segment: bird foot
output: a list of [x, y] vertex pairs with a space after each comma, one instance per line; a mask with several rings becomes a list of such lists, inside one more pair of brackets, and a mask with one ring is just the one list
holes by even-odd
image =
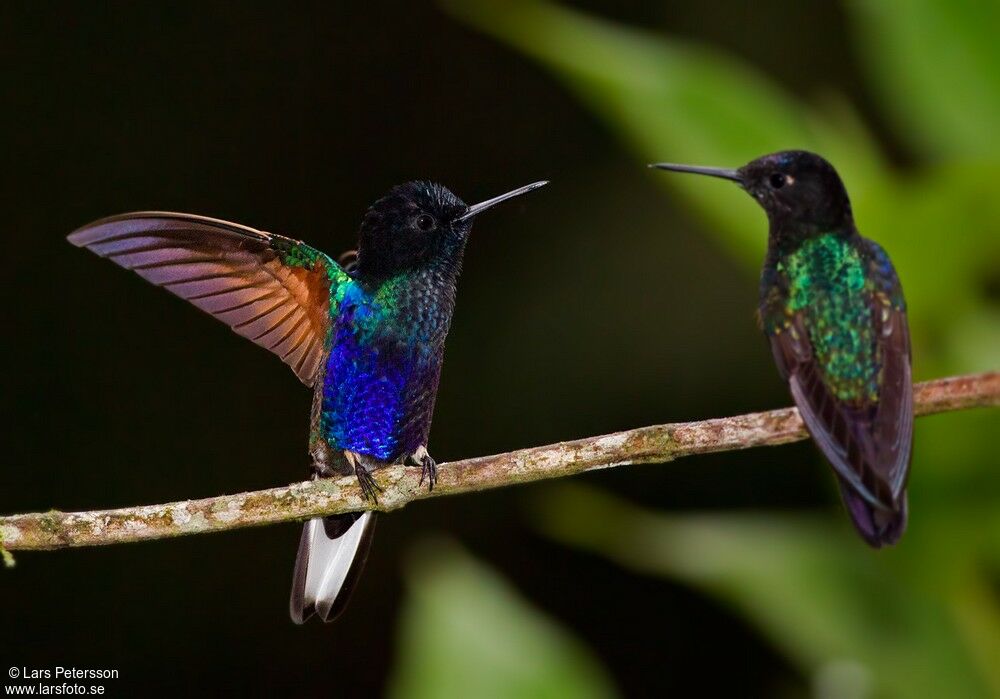
[[419, 466], [422, 468], [420, 483], [421, 486], [426, 478], [429, 484], [429, 491], [433, 491], [434, 486], [437, 482], [437, 465], [435, 460], [430, 455], [426, 447], [422, 445], [412, 454], [406, 458], [406, 465]]
[[343, 475], [325, 463], [315, 463], [315, 461], [311, 467], [311, 475], [313, 480], [325, 478], [331, 478]]
[[353, 470], [358, 480], [363, 496], [374, 505], [378, 505], [378, 494], [382, 492], [382, 489], [375, 480], [371, 472], [364, 462], [364, 459], [361, 454], [346, 449], [343, 453], [346, 460]]

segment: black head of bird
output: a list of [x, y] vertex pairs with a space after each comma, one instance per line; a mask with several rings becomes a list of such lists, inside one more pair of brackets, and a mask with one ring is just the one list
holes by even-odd
[[758, 158], [737, 169], [729, 169], [665, 163], [658, 163], [651, 166], [659, 169], [705, 175], [734, 181], [762, 206], [773, 225], [801, 227], [815, 232], [824, 232], [852, 225], [851, 207], [846, 189], [834, 167], [819, 155], [806, 151], [783, 151]]
[[360, 276], [370, 278], [384, 278], [412, 271], [434, 262], [448, 265], [460, 262], [475, 216], [502, 202], [542, 186], [547, 182], [533, 183], [471, 206], [467, 205], [447, 188], [439, 184], [425, 181], [413, 181], [395, 187], [366, 211], [359, 233], [357, 270]]

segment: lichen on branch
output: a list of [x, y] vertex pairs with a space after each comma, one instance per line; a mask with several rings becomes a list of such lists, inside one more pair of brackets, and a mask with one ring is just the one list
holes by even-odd
[[[782, 444], [805, 439], [807, 434], [796, 409], [788, 408], [731, 417], [644, 427], [617, 433], [440, 464], [438, 482], [432, 493], [420, 485], [420, 468], [396, 465], [380, 469], [374, 474], [382, 490], [377, 510], [395, 510], [414, 500], [470, 492], [571, 475], [595, 469], [632, 464], [668, 462], [684, 456]], [[5, 563], [12, 562], [9, 550], [40, 550], [125, 543], [266, 525], [370, 508], [353, 476], [339, 478], [308, 481], [266, 490], [155, 505], [72, 513], [55, 511], [0, 517], [0, 551]], [[1000, 372], [989, 372], [926, 382], [915, 386], [916, 414], [921, 415], [971, 408], [1000, 406]]]

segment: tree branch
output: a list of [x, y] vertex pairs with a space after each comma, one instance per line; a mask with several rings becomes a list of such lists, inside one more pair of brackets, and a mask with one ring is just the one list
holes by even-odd
[[[684, 456], [782, 444], [800, 440], [808, 436], [796, 409], [785, 409], [703, 421], [652, 426], [617, 433], [442, 464], [439, 468], [439, 480], [433, 492], [419, 486], [420, 468], [391, 466], [376, 471], [376, 478], [383, 490], [377, 510], [397, 510], [409, 502], [430, 497], [470, 492], [576, 474], [589, 470], [630, 464], [666, 462]], [[372, 508], [363, 498], [354, 476], [296, 483], [286, 487], [158, 505], [73, 513], [55, 511], [0, 517], [0, 550], [39, 550], [124, 543], [265, 525]], [[916, 413], [922, 415], [978, 407], [1000, 406], [1000, 372], [987, 373], [928, 381], [915, 387]]]

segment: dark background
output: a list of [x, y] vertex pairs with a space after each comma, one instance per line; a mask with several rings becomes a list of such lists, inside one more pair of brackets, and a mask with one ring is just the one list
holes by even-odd
[[[3, 389], [6, 435], [0, 478], [0, 513], [155, 503], [273, 486], [305, 477], [309, 394], [280, 362], [168, 294], [66, 243], [63, 236], [86, 221], [131, 209], [167, 209], [212, 215], [304, 239], [333, 254], [352, 246], [362, 211], [392, 185], [413, 178], [433, 178], [473, 202], [536, 179], [551, 178], [551, 186], [480, 219], [468, 250], [430, 447], [439, 462], [670, 420], [698, 419], [788, 403], [752, 318], [757, 280], [729, 261], [602, 126], [534, 65], [456, 23], [431, 4], [372, 1], [361, 3], [283, 3], [3, 4], [2, 33], [5, 97], [3, 115], [6, 282]], [[348, 612], [336, 624], [295, 627], [287, 618], [287, 598], [299, 527], [291, 525], [119, 547], [18, 555], [17, 569], [1, 572], [0, 652], [5, 665], [118, 667], [108, 692], [325, 695], [380, 692], [392, 670], [405, 555], [427, 533], [445, 532], [510, 579], [524, 596], [569, 627], [596, 652], [626, 692], [651, 695], [686, 688], [751, 696], [803, 689], [804, 681], [752, 630], [694, 591], [662, 580], [634, 576], [606, 561], [552, 544], [534, 533], [526, 504], [536, 487], [416, 503], [381, 520], [366, 574]], [[657, 3], [595, 1], [577, 4], [627, 22], [714, 43], [750, 60], [799, 93], [813, 88], [815, 76], [864, 102], [839, 8], [829, 3]], [[582, 479], [662, 509], [834, 506], [828, 481], [809, 445], [600, 472]]]

